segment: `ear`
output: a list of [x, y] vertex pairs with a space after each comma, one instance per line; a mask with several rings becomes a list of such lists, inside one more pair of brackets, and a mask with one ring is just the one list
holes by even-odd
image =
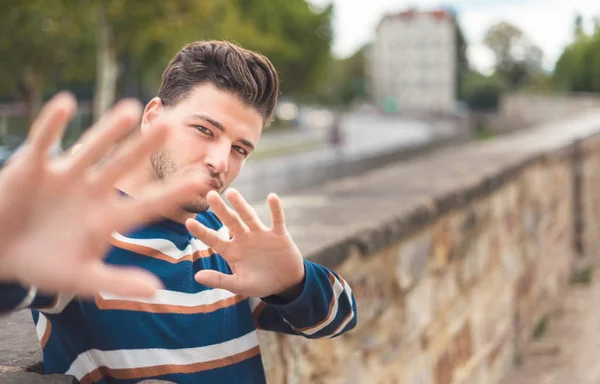
[[162, 101], [159, 97], [154, 97], [145, 107], [142, 119], [141, 127], [142, 131], [149, 129], [153, 122], [157, 120], [160, 116], [163, 111], [164, 107]]

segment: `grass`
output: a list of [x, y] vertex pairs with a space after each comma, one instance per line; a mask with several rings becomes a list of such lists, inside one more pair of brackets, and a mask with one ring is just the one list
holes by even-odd
[[532, 335], [533, 339], [537, 340], [542, 337], [545, 333], [550, 319], [549, 320], [549, 315], [544, 315], [538, 322], [534, 328]]
[[574, 272], [572, 277], [571, 279], [571, 283], [580, 284], [585, 284], [587, 285], [591, 283], [593, 271], [593, 268], [588, 266], [580, 269]]
[[477, 124], [474, 131], [476, 140], [486, 140], [490, 139], [494, 137], [494, 133], [486, 126], [482, 124]]

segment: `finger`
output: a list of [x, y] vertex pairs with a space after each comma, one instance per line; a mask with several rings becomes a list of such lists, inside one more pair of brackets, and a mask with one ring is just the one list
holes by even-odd
[[218, 272], [214, 270], [203, 270], [196, 273], [195, 279], [198, 283], [202, 284], [211, 288], [222, 289], [235, 293], [239, 292], [237, 280], [235, 276]]
[[204, 187], [202, 183], [196, 180], [189, 179], [183, 178], [173, 178], [166, 183], [158, 183], [145, 189], [133, 198], [129, 197], [117, 197], [117, 202], [113, 211], [108, 211], [105, 221], [110, 228], [125, 232], [135, 227], [151, 221], [161, 216], [167, 216], [171, 213], [175, 212], [183, 203], [198, 195], [198, 191]]
[[203, 225], [194, 219], [188, 219], [186, 222], [186, 227], [190, 232], [193, 235], [209, 247], [220, 253], [223, 256], [226, 252], [226, 246], [228, 243], [228, 241], [222, 239], [217, 232]]
[[150, 297], [156, 293], [156, 290], [162, 288], [163, 284], [156, 276], [149, 272], [140, 268], [130, 267], [119, 267], [107, 265], [99, 261], [98, 262], [83, 269], [79, 273], [78, 280], [72, 289], [75, 294], [86, 297], [91, 297], [99, 292], [105, 292], [121, 296], [136, 297]]
[[87, 168], [101, 160], [116, 142], [124, 137], [135, 128], [135, 124], [139, 119], [141, 111], [141, 107], [138, 102], [131, 100], [126, 100], [119, 103], [105, 116], [86, 132], [76, 147], [80, 148], [76, 152], [71, 154], [66, 158], [67, 166], [67, 171], [70, 176], [79, 177]]
[[246, 226], [242, 222], [237, 213], [227, 206], [223, 200], [216, 191], [211, 190], [207, 195], [207, 200], [211, 208], [224, 225], [228, 227], [234, 237], [241, 236], [246, 233]]
[[243, 197], [240, 192], [235, 189], [231, 188], [226, 192], [228, 199], [246, 225], [248, 226], [250, 230], [263, 230], [267, 229], [263, 223], [260, 220], [255, 210]]
[[54, 142], [60, 139], [70, 120], [74, 114], [76, 109], [76, 100], [69, 92], [62, 92], [56, 95], [45, 104], [40, 113], [33, 123], [29, 134], [27, 140], [26, 146], [29, 154], [35, 156], [40, 156], [40, 158], [45, 158]]
[[101, 167], [92, 173], [90, 178], [91, 182], [105, 187], [110, 188], [126, 173], [147, 159], [147, 155], [158, 148], [167, 135], [167, 127], [164, 125], [159, 125], [144, 135], [138, 134], [128, 140], [118, 148], [116, 153], [108, 159], [106, 163]]
[[271, 228], [275, 234], [285, 234], [287, 231], [285, 223], [285, 217], [281, 201], [277, 195], [272, 192], [267, 198], [270, 210], [271, 216]]

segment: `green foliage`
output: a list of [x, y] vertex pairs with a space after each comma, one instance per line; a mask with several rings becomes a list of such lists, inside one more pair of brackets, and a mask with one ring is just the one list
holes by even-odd
[[348, 106], [354, 101], [363, 98], [367, 96], [367, 78], [365, 64], [367, 57], [369, 46], [365, 45], [359, 49], [352, 55], [343, 59], [332, 58], [331, 63], [331, 87], [329, 95], [330, 99], [328, 101], [333, 104], [340, 106]]
[[0, 5], [0, 56], [3, 60], [0, 75], [0, 99], [28, 102], [31, 116], [35, 115], [43, 97], [62, 89], [70, 89], [83, 98], [90, 99], [94, 96], [97, 60], [98, 11], [102, 7], [111, 37], [110, 46], [119, 67], [116, 98], [132, 96], [144, 99], [154, 96], [160, 83], [162, 71], [172, 57], [183, 45], [198, 40], [219, 39], [234, 41], [247, 48], [261, 52], [272, 60], [280, 75], [282, 94], [297, 98], [328, 94], [329, 88], [328, 78], [331, 70], [330, 48], [332, 40], [331, 22], [332, 6], [317, 11], [304, 0], [183, 0], [172, 1], [152, 0], [1, 0]]
[[501, 75], [495, 74], [491, 76], [485, 76], [476, 72], [470, 72], [465, 78], [463, 86], [462, 100], [466, 102], [473, 111], [492, 111], [498, 108], [501, 96], [508, 90], [509, 84]]
[[7, 97], [25, 101], [35, 110], [43, 95], [44, 89], [51, 87], [52, 83], [81, 80], [89, 73], [88, 69], [93, 63], [93, 59], [88, 48], [91, 41], [89, 23], [84, 2], [72, 2], [65, 0], [46, 1], [42, 0], [21, 1], [15, 0], [0, 1], [0, 57], [2, 57], [2, 71], [0, 71], [0, 95]]
[[534, 45], [520, 29], [509, 23], [505, 22], [501, 22], [491, 26], [486, 33], [484, 38], [484, 42], [494, 53], [496, 61], [496, 73], [505, 78], [511, 88], [519, 88], [529, 81], [532, 76], [542, 71], [542, 62], [543, 54], [540, 48]]
[[281, 75], [282, 94], [301, 96], [307, 93], [322, 91], [322, 87], [328, 74], [328, 66], [332, 39], [331, 22], [333, 7], [329, 6], [322, 11], [314, 11], [305, 0], [230, 0], [232, 10], [237, 12], [230, 23], [224, 23], [225, 28], [218, 31], [219, 38], [237, 41], [246, 48], [258, 51], [269, 57]]
[[597, 29], [591, 36], [582, 32], [578, 35], [573, 43], [566, 47], [564, 52], [557, 61], [553, 77], [553, 82], [556, 88], [563, 91], [576, 92], [600, 92], [600, 30]]

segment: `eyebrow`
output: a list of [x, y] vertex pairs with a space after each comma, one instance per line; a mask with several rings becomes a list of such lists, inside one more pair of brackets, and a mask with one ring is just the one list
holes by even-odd
[[[201, 114], [195, 114], [191, 117], [198, 119], [203, 120], [207, 122], [215, 127], [221, 131], [224, 132], [226, 131], [224, 126], [219, 122], [213, 119], [208, 116]], [[255, 145], [251, 142], [245, 139], [239, 139], [239, 143], [240, 142], [253, 150], [255, 149]]]

